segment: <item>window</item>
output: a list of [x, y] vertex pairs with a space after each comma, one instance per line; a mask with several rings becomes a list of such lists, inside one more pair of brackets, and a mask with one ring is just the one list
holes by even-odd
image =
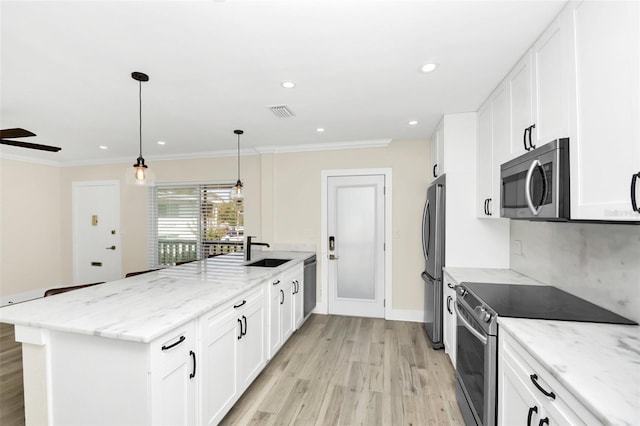
[[242, 200], [231, 199], [233, 183], [220, 184], [159, 185], [151, 188], [149, 215], [150, 232], [149, 263], [151, 267], [181, 263], [226, 253], [243, 251], [244, 227]]

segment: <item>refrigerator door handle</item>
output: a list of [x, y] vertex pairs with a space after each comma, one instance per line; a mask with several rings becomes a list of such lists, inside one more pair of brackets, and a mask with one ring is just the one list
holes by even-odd
[[[423, 226], [422, 239], [423, 253], [426, 261], [429, 257], [429, 249], [428, 244], [429, 246], [430, 232], [430, 223], [431, 219], [430, 214], [430, 202], [431, 201], [427, 200], [424, 207], [423, 216]], [[427, 231], [425, 234], [425, 230]]]

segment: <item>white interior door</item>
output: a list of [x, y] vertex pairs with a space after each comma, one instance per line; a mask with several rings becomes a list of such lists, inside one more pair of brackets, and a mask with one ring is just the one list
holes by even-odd
[[327, 207], [328, 253], [328, 313], [335, 314], [384, 318], [384, 261], [384, 218], [385, 212], [384, 193], [385, 175], [367, 175], [365, 176], [336, 176], [328, 177], [327, 187], [328, 191]]
[[121, 269], [121, 253], [119, 229], [120, 213], [120, 189], [118, 181], [101, 181], [99, 182], [73, 182], [72, 187], [73, 237], [74, 269], [74, 283], [79, 284], [116, 280], [122, 278]]

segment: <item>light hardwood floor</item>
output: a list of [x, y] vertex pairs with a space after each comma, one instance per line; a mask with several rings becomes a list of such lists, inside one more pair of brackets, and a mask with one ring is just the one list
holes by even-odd
[[23, 386], [22, 375], [22, 359], [21, 344], [15, 342], [14, 333], [14, 326], [8, 324], [0, 323], [0, 425], [7, 426], [25, 425], [24, 412]]
[[300, 330], [293, 335], [223, 420], [222, 425], [270, 424], [317, 425], [464, 425], [455, 398], [454, 375], [452, 366], [445, 352], [431, 350], [421, 324], [374, 319], [337, 316], [312, 315]]

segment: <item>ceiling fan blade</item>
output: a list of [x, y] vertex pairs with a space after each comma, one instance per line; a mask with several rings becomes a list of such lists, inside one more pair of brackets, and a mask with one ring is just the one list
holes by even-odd
[[18, 138], [25, 137], [36, 136], [34, 133], [24, 129], [20, 128], [14, 128], [10, 129], [6, 129], [0, 130], [0, 138]]
[[53, 152], [57, 152], [61, 150], [61, 148], [47, 145], [36, 144], [32, 143], [2, 139], [1, 138], [0, 143], [1, 144], [9, 145], [13, 146], [32, 149], [47, 151]]

